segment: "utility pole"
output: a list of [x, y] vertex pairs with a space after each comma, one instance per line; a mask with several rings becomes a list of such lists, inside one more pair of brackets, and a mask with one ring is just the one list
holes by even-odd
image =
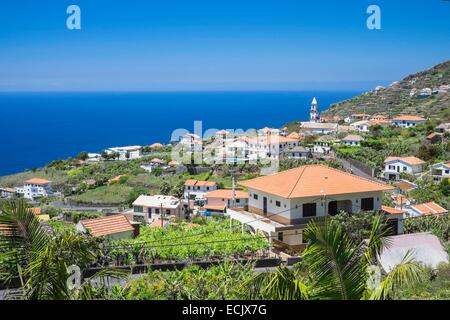
[[235, 176], [233, 173], [232, 178], [232, 207], [235, 208], [236, 206], [236, 192], [235, 188], [236, 190], [235, 180]]
[[163, 208], [162, 203], [161, 201], [160, 208], [161, 212], [160, 212], [161, 228], [165, 227], [164, 226], [163, 217]]

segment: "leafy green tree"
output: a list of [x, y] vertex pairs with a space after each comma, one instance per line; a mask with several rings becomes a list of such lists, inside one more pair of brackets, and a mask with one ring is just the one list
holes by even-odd
[[84, 160], [88, 159], [88, 153], [84, 151], [82, 152], [81, 152], [77, 155], [77, 159], [79, 160], [86, 161]]
[[51, 234], [42, 226], [38, 218], [28, 209], [26, 203], [22, 200], [17, 201], [10, 201], [1, 206], [0, 221], [6, 231], [0, 234], [0, 272], [6, 280], [19, 275], [23, 284], [23, 294], [25, 299], [38, 300], [42, 299], [51, 300], [72, 299], [84, 296], [83, 291], [89, 290], [90, 284], [84, 285], [81, 291], [71, 291], [67, 285], [68, 275], [68, 267], [73, 264], [83, 268], [92, 264], [96, 259], [98, 252], [94, 239], [69, 231], [64, 231], [60, 233]]

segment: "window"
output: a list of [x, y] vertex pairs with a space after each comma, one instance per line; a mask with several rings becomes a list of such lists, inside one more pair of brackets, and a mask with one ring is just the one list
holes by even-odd
[[405, 165], [403, 168], [403, 171], [406, 171], [407, 169], [407, 167]]
[[308, 204], [303, 204], [303, 217], [311, 217], [316, 216], [316, 203], [306, 203]]
[[275, 203], [277, 207], [280, 207], [281, 205], [280, 201], [276, 201], [276, 203]]
[[134, 208], [134, 212], [139, 213], [143, 213], [143, 207], [139, 206], [135, 206]]
[[365, 198], [361, 199], [361, 210], [366, 211], [370, 211], [374, 209], [374, 199], [372, 198]]
[[209, 190], [209, 187], [206, 187], [206, 190]]
[[161, 213], [160, 212], [159, 208], [155, 208], [155, 213], [157, 214]]
[[238, 199], [240, 198], [236, 199], [236, 203], [240, 203], [240, 199]]
[[277, 238], [279, 241], [283, 241], [283, 232], [278, 232]]
[[258, 199], [258, 195], [256, 194], [254, 194], [253, 197], [256, 201]]

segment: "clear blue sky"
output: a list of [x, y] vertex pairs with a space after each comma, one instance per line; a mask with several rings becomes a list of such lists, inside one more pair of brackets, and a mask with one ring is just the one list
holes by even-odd
[[[350, 0], [341, 1], [227, 0], [116, 0], [112, 1], [94, 0], [1, 0], [0, 5], [0, 91], [139, 90], [254, 90], [281, 89], [285, 90], [330, 89], [359, 89], [378, 84], [386, 84], [450, 58], [450, 1], [438, 0], [409, 1], [399, 0], [378, 1]], [[66, 27], [66, 7], [71, 4], [80, 5], [82, 12], [82, 31], [69, 31]], [[371, 4], [380, 5], [382, 12], [382, 31], [371, 31], [366, 28], [366, 8]]]

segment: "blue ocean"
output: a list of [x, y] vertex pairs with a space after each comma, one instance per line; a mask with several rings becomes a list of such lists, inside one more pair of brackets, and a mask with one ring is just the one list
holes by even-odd
[[202, 121], [203, 130], [214, 128], [239, 129], [261, 128], [265, 126], [280, 127], [287, 122], [308, 120], [311, 100], [314, 96], [318, 99], [319, 110], [325, 110], [332, 103], [347, 99], [360, 93], [347, 91], [320, 91], [316, 92], [205, 92], [123, 93], [0, 93], [0, 176], [40, 167], [56, 159], [64, 159], [70, 156], [76, 156], [80, 151], [99, 152], [108, 147], [130, 145], [146, 145], [156, 142], [168, 143], [174, 129], [183, 128], [193, 132], [195, 120]]

